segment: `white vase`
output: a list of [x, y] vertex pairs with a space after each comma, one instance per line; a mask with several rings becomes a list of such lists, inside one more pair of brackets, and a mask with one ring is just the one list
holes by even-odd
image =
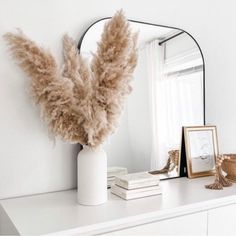
[[78, 186], [77, 197], [78, 203], [84, 205], [97, 205], [105, 203], [107, 200], [107, 158], [106, 153], [101, 147], [93, 148], [87, 146], [83, 146], [83, 149], [79, 152], [77, 160], [77, 188]]

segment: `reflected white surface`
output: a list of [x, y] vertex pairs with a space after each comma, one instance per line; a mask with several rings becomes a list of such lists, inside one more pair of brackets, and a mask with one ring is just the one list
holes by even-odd
[[[133, 90], [128, 98], [122, 115], [120, 119], [120, 125], [117, 131], [114, 135], [110, 136], [104, 146], [108, 156], [108, 166], [126, 167], [129, 173], [134, 172], [162, 169], [166, 164], [169, 157], [168, 151], [180, 149], [182, 126], [203, 125], [204, 121], [203, 90], [203, 62], [200, 51], [195, 42], [188, 34], [183, 32], [182, 34], [160, 45], [159, 43], [166, 39], [178, 34], [182, 31], [171, 28], [135, 22], [130, 22], [132, 30], [139, 32], [138, 49], [138, 63], [134, 73], [134, 79], [132, 83]], [[96, 44], [100, 39], [104, 24], [108, 20], [101, 20], [93, 25], [86, 33], [82, 41], [80, 53], [90, 59], [91, 53], [96, 51]], [[165, 178], [179, 176], [177, 165], [171, 172], [163, 175]]]

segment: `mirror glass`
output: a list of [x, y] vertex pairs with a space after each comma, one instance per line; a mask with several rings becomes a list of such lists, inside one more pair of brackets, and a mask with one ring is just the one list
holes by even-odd
[[[160, 26], [142, 22], [130, 21], [131, 29], [139, 32], [138, 47], [138, 63], [134, 73], [134, 79], [132, 83], [133, 90], [127, 99], [123, 113], [120, 118], [120, 124], [116, 133], [110, 136], [104, 145], [108, 158], [108, 166], [111, 171], [121, 171], [127, 169], [128, 173], [146, 171], [151, 171], [155, 174], [161, 174], [161, 178], [171, 178], [179, 176], [179, 160], [182, 132], [182, 126], [204, 125], [204, 65], [202, 55], [199, 47], [195, 40], [189, 34], [182, 30], [170, 27]], [[90, 61], [92, 53], [96, 51], [97, 42], [100, 40], [104, 25], [108, 19], [102, 19], [89, 27], [79, 43], [80, 53]]]

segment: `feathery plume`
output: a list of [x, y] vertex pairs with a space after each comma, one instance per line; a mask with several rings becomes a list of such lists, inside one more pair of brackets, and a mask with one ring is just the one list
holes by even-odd
[[[119, 116], [123, 108], [124, 100], [131, 91], [129, 83], [132, 77], [132, 73], [137, 63], [137, 49], [136, 51], [137, 34], [132, 34], [128, 22], [124, 16], [123, 11], [118, 11], [112, 19], [106, 23], [101, 39], [97, 47], [97, 51], [92, 60], [91, 67], [95, 78], [93, 82], [94, 86], [95, 94], [93, 102], [96, 111], [99, 106], [98, 110], [101, 108], [106, 111], [106, 122], [101, 122], [97, 129], [94, 128], [94, 134], [92, 138], [94, 145], [105, 139], [107, 135], [115, 131], [118, 121]], [[96, 115], [98, 116], [97, 120], [102, 120], [99, 113]]]
[[22, 32], [5, 34], [4, 37], [8, 44], [13, 56], [23, 70], [31, 79], [31, 92], [35, 101], [40, 107], [41, 112], [49, 127], [50, 132], [56, 136], [60, 136], [65, 140], [72, 142], [76, 142], [94, 147], [100, 145], [104, 141], [107, 136], [113, 132], [117, 126], [119, 116], [122, 111], [125, 98], [131, 92], [130, 82], [132, 78], [132, 74], [137, 62], [137, 52], [136, 47], [137, 35], [131, 32], [128, 21], [126, 20], [122, 11], [118, 11], [113, 18], [106, 23], [101, 40], [98, 44], [97, 51], [94, 55], [90, 65], [85, 60], [78, 52], [75, 41], [66, 34], [63, 38], [63, 53], [64, 59], [63, 72], [61, 74], [55, 59], [50, 52], [36, 45], [36, 43], [27, 38]]

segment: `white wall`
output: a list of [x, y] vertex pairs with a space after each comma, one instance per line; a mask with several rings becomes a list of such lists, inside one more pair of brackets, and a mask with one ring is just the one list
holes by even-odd
[[[131, 0], [127, 1], [121, 0], [112, 1], [108, 0], [32, 0], [0, 0], [0, 35], [17, 27], [21, 28], [33, 39], [49, 48], [57, 55], [61, 55], [61, 44], [60, 39], [63, 33], [67, 31], [74, 37], [78, 39], [83, 30], [93, 21], [102, 17], [114, 15], [115, 10], [123, 8], [129, 18], [149, 22], [179, 27], [189, 32], [197, 39], [204, 53], [206, 64], [206, 100], [207, 122], [218, 125], [221, 152], [236, 152], [235, 138], [236, 128], [236, 101], [235, 97], [236, 81], [235, 61], [236, 43], [236, 28], [234, 24], [236, 19], [235, 10], [236, 4], [234, 0], [223, 1], [219, 0], [180, 0], [176, 1], [170, 0]], [[39, 117], [38, 110], [34, 108], [26, 93], [26, 79], [23, 73], [14, 65], [6, 51], [5, 45], [1, 37], [0, 42], [0, 131], [0, 198], [21, 194], [25, 194], [69, 188], [75, 186], [75, 160], [76, 152], [75, 147], [59, 142], [54, 148], [52, 143], [47, 137], [47, 132]]]

